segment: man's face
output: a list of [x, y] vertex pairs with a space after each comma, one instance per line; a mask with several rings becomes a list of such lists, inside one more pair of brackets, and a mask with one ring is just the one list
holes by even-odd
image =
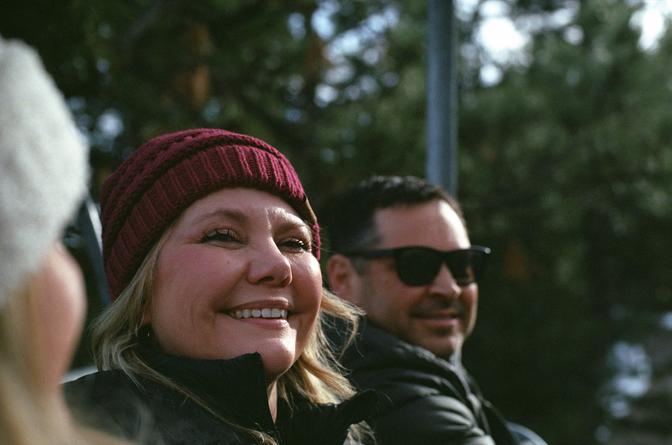
[[[475, 283], [460, 288], [444, 263], [433, 281], [427, 285], [409, 286], [398, 279], [392, 257], [367, 261], [357, 291], [361, 295], [353, 295], [353, 300], [365, 310], [369, 319], [379, 326], [408, 342], [421, 346], [439, 356], [447, 358], [456, 351], [460, 351], [465, 338], [472, 330], [476, 320], [478, 289]], [[381, 242], [374, 248], [384, 249], [408, 246], [424, 246], [444, 251], [467, 248], [471, 245], [466, 230], [455, 211], [443, 199], [410, 206], [400, 206], [378, 210], [373, 217]]]

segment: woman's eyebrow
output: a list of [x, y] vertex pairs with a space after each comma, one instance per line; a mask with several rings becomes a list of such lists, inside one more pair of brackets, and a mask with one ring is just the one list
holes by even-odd
[[[227, 208], [220, 208], [195, 216], [189, 225], [197, 225], [210, 220], [219, 220], [226, 219], [241, 224], [245, 224], [249, 222], [250, 218], [246, 213], [240, 210]], [[312, 233], [309, 225], [299, 217], [281, 212], [271, 212], [273, 220], [275, 219], [276, 230], [280, 231], [299, 230], [305, 231], [308, 235]]]
[[239, 223], [244, 223], [248, 221], [248, 217], [242, 212], [237, 210], [231, 209], [226, 209], [220, 208], [200, 215], [194, 218], [191, 224], [197, 224], [213, 219], [223, 219], [221, 218], [232, 220]]
[[303, 221], [286, 220], [278, 223], [278, 230], [282, 231], [283, 230], [290, 230], [297, 229], [305, 231], [310, 233], [310, 227]]
[[312, 233], [310, 227], [306, 222], [301, 219], [297, 217], [281, 216], [278, 220], [276, 224], [276, 231], [280, 232], [284, 232], [294, 230], [300, 230], [304, 232], [309, 235]]

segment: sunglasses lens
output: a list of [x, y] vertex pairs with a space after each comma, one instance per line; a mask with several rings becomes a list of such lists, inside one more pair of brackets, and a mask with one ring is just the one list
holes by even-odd
[[450, 271], [457, 283], [461, 286], [465, 286], [476, 281], [478, 274], [478, 270], [480, 270], [481, 256], [478, 252], [465, 250], [454, 252], [448, 261]]
[[397, 273], [400, 279], [406, 284], [412, 286], [416, 286], [425, 285], [431, 283], [435, 277], [442, 263], [442, 257], [440, 253], [432, 250], [419, 248], [409, 248], [402, 251], [397, 255], [395, 260]]
[[429, 249], [419, 248], [408, 248], [398, 252], [395, 258], [397, 275], [404, 283], [410, 286], [420, 286], [429, 284], [434, 280], [443, 262], [446, 261], [451, 274], [459, 286], [466, 286], [477, 281], [484, 264], [486, 254], [480, 251], [468, 250], [453, 251], [446, 254]]

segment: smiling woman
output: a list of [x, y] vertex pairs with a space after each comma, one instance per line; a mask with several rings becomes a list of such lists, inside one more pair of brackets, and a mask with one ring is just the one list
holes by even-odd
[[323, 290], [319, 261], [319, 226], [296, 173], [286, 158], [272, 146], [252, 137], [215, 129], [196, 129], [160, 136], [140, 147], [106, 182], [101, 197], [105, 267], [114, 301], [94, 326], [94, 350], [100, 371], [66, 385], [69, 402], [84, 420], [144, 443], [181, 444], [203, 443], [222, 444], [341, 444], [356, 437], [358, 430], [350, 426], [363, 420], [374, 402], [370, 394], [355, 395], [333, 359], [322, 332], [321, 319], [324, 313], [354, 322], [355, 310]]

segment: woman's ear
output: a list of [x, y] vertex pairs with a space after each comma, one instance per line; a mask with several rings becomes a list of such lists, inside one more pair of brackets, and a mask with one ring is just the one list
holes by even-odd
[[330, 290], [339, 297], [352, 303], [358, 305], [361, 297], [362, 279], [351, 260], [346, 256], [339, 254], [334, 254], [328, 260], [326, 270]]

